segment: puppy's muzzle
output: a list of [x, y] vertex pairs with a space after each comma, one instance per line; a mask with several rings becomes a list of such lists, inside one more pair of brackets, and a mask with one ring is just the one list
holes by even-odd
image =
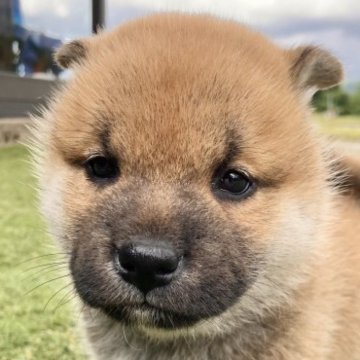
[[148, 241], [139, 241], [126, 244], [117, 250], [115, 262], [117, 266], [120, 275], [125, 281], [135, 286], [145, 294], [155, 288], [168, 285], [179, 272], [181, 267], [179, 266], [182, 261], [182, 257], [177, 255], [172, 247], [163, 243]]

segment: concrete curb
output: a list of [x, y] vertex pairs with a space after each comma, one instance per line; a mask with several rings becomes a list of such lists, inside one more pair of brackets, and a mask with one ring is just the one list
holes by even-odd
[[29, 136], [29, 132], [27, 128], [31, 121], [30, 118], [0, 118], [0, 147], [10, 145], [21, 142], [25, 142]]

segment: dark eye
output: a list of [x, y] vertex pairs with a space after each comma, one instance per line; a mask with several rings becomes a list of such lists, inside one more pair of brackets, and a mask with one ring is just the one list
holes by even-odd
[[248, 175], [241, 171], [230, 169], [223, 172], [217, 176], [213, 184], [215, 190], [219, 190], [224, 193], [234, 196], [241, 197], [248, 194], [253, 188], [253, 184]]
[[119, 171], [116, 160], [112, 158], [108, 158], [103, 156], [95, 156], [89, 159], [88, 159], [85, 165], [86, 166], [86, 170], [90, 179], [113, 179], [117, 177], [119, 173]]

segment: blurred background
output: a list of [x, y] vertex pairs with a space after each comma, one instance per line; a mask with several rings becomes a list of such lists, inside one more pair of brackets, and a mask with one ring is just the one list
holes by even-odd
[[71, 77], [71, 72], [62, 70], [53, 63], [53, 51], [69, 40], [90, 35], [100, 27], [110, 29], [128, 20], [158, 11], [182, 11], [196, 13], [204, 12], [245, 23], [266, 34], [283, 47], [291, 47], [306, 43], [319, 45], [333, 52], [344, 64], [346, 76], [342, 85], [328, 91], [317, 93], [313, 100], [314, 114], [311, 120], [325, 136], [329, 136], [342, 151], [360, 155], [360, 0], [354, 0], [220, 0], [34, 0], [0, 0], [0, 285], [0, 360], [55, 359], [84, 359], [76, 329], [81, 309], [73, 310], [69, 305], [75, 297], [68, 276], [66, 263], [56, 249], [52, 249], [43, 223], [37, 211], [35, 184], [28, 161], [29, 153], [21, 143], [28, 137], [27, 125], [32, 123], [30, 114], [37, 114], [39, 107], [44, 104], [52, 89]]
[[[65, 0], [51, 1], [29, 0], [0, 0], [0, 118], [26, 117], [44, 102], [49, 91], [59, 81], [67, 79], [71, 74], [62, 71], [53, 61], [53, 51], [63, 43], [75, 38], [88, 36], [99, 26], [110, 29], [125, 21], [157, 11], [168, 11], [205, 12], [225, 18], [231, 18], [247, 24], [268, 35], [282, 46], [291, 47], [306, 43], [320, 45], [333, 52], [344, 64], [346, 77], [343, 85], [327, 92], [318, 93], [314, 98], [313, 104], [317, 114], [318, 124], [325, 133], [349, 140], [357, 139], [360, 135], [359, 129], [354, 124], [351, 117], [360, 116], [360, 0], [305, 0], [301, 1], [271, 0], [257, 0], [253, 1], [231, 0], [216, 1], [206, 0]], [[12, 119], [11, 124], [14, 129], [12, 133], [8, 121], [0, 123], [8, 132], [1, 132], [0, 143], [12, 142], [22, 137], [20, 121]], [[348, 116], [340, 123], [338, 116]]]

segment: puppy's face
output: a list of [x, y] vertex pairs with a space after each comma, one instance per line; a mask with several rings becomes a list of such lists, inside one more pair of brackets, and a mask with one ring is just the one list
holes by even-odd
[[[304, 117], [303, 96], [309, 88], [331, 86], [339, 80], [341, 71], [337, 62], [327, 53], [311, 48], [282, 51], [260, 36], [238, 25], [203, 17], [162, 15], [131, 23], [111, 33], [65, 46], [58, 54], [58, 61], [65, 66], [75, 65], [76, 74], [50, 110], [47, 123], [40, 131], [45, 147], [41, 162], [44, 211], [58, 240], [69, 254], [69, 262], [75, 286], [82, 300], [120, 322], [154, 328], [178, 328], [194, 325], [209, 318], [221, 317], [229, 310], [240, 311], [250, 299], [255, 307], [279, 288], [287, 292], [313, 246], [325, 193], [325, 177], [321, 156]], [[314, 79], [314, 65], [322, 70], [328, 66], [334, 71]]]

